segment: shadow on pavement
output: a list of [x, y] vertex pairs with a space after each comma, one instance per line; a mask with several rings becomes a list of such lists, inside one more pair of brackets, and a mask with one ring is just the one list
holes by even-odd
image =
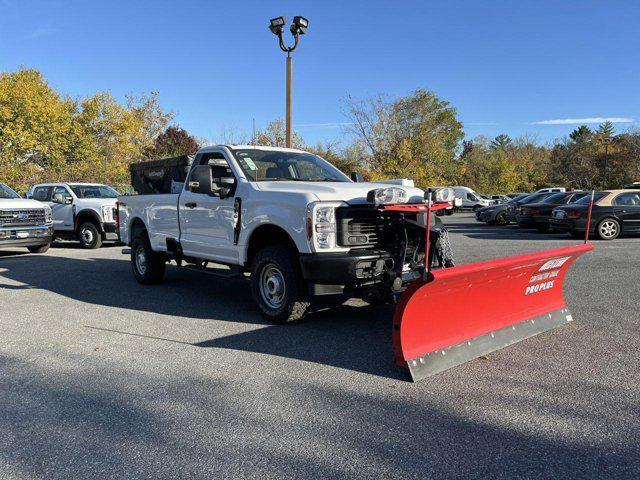
[[[131, 273], [129, 261], [99, 258], [86, 260], [53, 256], [40, 256], [36, 268], [26, 268], [26, 258], [3, 262], [0, 276], [23, 284], [19, 285], [0, 284], [0, 289], [17, 290], [44, 289], [80, 302], [171, 316], [260, 325], [266, 326], [230, 336], [221, 336], [193, 345], [204, 348], [221, 348], [248, 351], [280, 356], [324, 364], [386, 377], [408, 379], [402, 369], [392, 364], [391, 332], [392, 306], [377, 307], [345, 305], [310, 313], [302, 322], [290, 325], [272, 325], [265, 321], [254, 308], [248, 280], [221, 279], [200, 273], [168, 268], [166, 281], [159, 285], [143, 286], [138, 284]], [[129, 331], [103, 329], [111, 332], [179, 343], [183, 341]], [[84, 325], [89, 328], [101, 329], [99, 325]]]

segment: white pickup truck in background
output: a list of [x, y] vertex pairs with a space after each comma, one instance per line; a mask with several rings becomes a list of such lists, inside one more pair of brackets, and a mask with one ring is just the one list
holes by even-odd
[[53, 234], [51, 209], [47, 205], [34, 200], [23, 199], [13, 190], [4, 184], [0, 183], [0, 247], [26, 247], [31, 253], [44, 253], [49, 249]]
[[117, 217], [120, 240], [130, 246], [133, 273], [140, 283], [151, 284], [162, 281], [167, 261], [175, 261], [178, 265], [205, 270], [209, 262], [226, 265], [239, 274], [250, 272], [253, 297], [263, 315], [276, 323], [300, 319], [315, 297], [326, 295], [357, 296], [370, 300], [388, 298], [404, 284], [421, 274], [424, 261], [424, 215], [414, 215], [412, 220], [378, 208], [381, 203], [424, 203], [424, 191], [413, 187], [376, 183], [354, 182], [346, 175], [320, 157], [300, 150], [253, 146], [222, 146], [204, 147], [195, 156], [181, 193], [123, 196], [118, 199]]

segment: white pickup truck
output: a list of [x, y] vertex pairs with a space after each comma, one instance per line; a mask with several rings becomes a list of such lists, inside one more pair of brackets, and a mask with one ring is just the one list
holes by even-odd
[[52, 239], [53, 230], [52, 225], [52, 213], [50, 207], [38, 201], [23, 199], [14, 191], [4, 184], [0, 183], [0, 248], [5, 247], [26, 247], [31, 253], [44, 253], [49, 249]]
[[177, 265], [206, 270], [208, 262], [225, 265], [238, 274], [250, 273], [253, 297], [261, 313], [270, 320], [281, 323], [300, 319], [315, 297], [327, 295], [356, 296], [372, 301], [390, 298], [407, 283], [421, 274], [424, 261], [425, 216], [421, 214], [407, 215], [382, 209], [380, 204], [424, 203], [424, 192], [418, 188], [380, 183], [356, 182], [318, 156], [299, 150], [269, 147], [221, 145], [203, 148], [196, 154], [181, 193], [122, 196], [118, 199], [116, 215], [120, 240], [129, 246], [123, 253], [130, 253], [133, 273], [141, 284], [153, 284], [162, 281], [167, 261], [175, 261]]

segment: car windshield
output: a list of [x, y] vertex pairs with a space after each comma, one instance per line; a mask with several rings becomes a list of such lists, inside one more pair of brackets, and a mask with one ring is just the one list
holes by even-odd
[[77, 197], [82, 199], [95, 198], [116, 198], [121, 195], [114, 189], [106, 185], [70, 185], [71, 189]]
[[351, 182], [348, 177], [335, 167], [318, 156], [310, 153], [285, 151], [254, 149], [233, 149], [232, 151], [238, 163], [249, 181], [312, 181]]
[[[591, 200], [591, 195], [588, 194], [583, 197], [575, 202], [573, 203], [580, 204], [589, 204]], [[607, 192], [596, 192], [594, 196], [594, 203], [601, 199], [609, 193]]]
[[564, 193], [557, 193], [552, 195], [548, 197], [544, 200], [544, 203], [553, 204], [557, 204], [564, 203], [564, 200], [572, 193], [568, 193], [562, 192]]
[[551, 193], [535, 193], [524, 197], [524, 198], [517, 200], [521, 203], [526, 204], [532, 203], [536, 203], [552, 195]]
[[526, 197], [530, 196], [530, 194], [520, 194], [510, 199], [513, 201], [518, 201], [525, 198]]
[[20, 197], [17, 193], [7, 186], [3, 184], [0, 183], [0, 198], [7, 199], [11, 199], [20, 198]]

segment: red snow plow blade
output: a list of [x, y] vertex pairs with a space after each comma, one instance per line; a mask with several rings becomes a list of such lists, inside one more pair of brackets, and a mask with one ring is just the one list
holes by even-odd
[[562, 291], [564, 276], [575, 259], [594, 248], [589, 244], [572, 246], [453, 267], [430, 272], [425, 280], [416, 280], [402, 293], [395, 312], [393, 324], [393, 344], [396, 363], [408, 367], [414, 381], [429, 376], [573, 320], [566, 305]]

